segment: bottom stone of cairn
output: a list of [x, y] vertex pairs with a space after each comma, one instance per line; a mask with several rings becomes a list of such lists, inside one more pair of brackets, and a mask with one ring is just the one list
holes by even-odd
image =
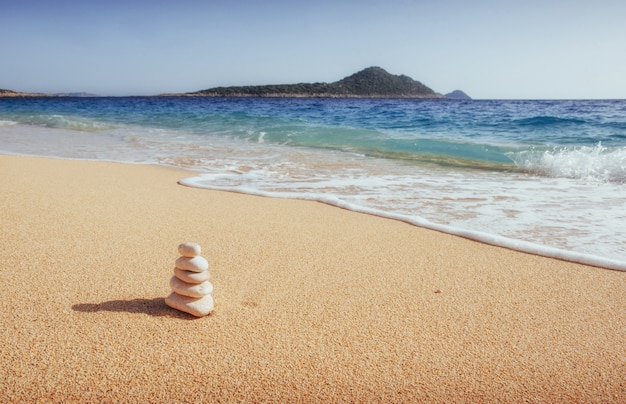
[[165, 299], [165, 303], [170, 307], [187, 313], [197, 317], [202, 317], [212, 313], [214, 306], [214, 302], [213, 298], [210, 294], [200, 298], [196, 298], [187, 296], [179, 295], [173, 292]]

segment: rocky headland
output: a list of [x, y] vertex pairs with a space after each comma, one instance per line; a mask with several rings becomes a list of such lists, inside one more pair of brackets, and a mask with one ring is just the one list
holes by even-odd
[[218, 87], [182, 94], [174, 95], [217, 97], [258, 97], [311, 98], [428, 98], [438, 99], [446, 97], [434, 91], [424, 84], [405, 75], [394, 75], [379, 67], [370, 67], [335, 82], [329, 83], [320, 82], [312, 83]]

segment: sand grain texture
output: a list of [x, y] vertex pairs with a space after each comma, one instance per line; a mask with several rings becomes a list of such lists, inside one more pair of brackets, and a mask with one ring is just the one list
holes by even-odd
[[[440, 402], [626, 402], [626, 273], [573, 264], [510, 251], [376, 217], [356, 213], [312, 202], [272, 199], [189, 188], [175, 183], [189, 173], [160, 167], [0, 156], [3, 185], [0, 191], [0, 273], [4, 295], [0, 303], [2, 402], [201, 402], [221, 401]], [[215, 312], [198, 319], [165, 306], [179, 242], [197, 241], [210, 264]]]

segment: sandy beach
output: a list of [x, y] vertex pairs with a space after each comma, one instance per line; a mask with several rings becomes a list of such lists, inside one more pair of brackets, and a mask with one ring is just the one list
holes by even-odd
[[[507, 250], [385, 219], [344, 210], [315, 202], [266, 198], [185, 187], [177, 184], [189, 172], [161, 167], [86, 161], [73, 161], [0, 155], [0, 170], [3, 182], [0, 194], [0, 272], [4, 294], [0, 304], [1, 397], [3, 402], [548, 402], [626, 402], [626, 274]], [[179, 242], [197, 242], [210, 265], [215, 311], [207, 317], [195, 318], [165, 306]]]

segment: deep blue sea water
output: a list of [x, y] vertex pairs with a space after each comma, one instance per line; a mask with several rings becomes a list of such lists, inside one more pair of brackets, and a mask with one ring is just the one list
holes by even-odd
[[191, 170], [185, 185], [282, 197], [313, 199], [360, 211], [381, 215], [507, 247], [609, 267], [626, 268], [626, 100], [558, 101], [338, 99], [288, 99], [157, 97], [126, 97], [118, 98], [0, 98], [0, 153], [169, 165]]

